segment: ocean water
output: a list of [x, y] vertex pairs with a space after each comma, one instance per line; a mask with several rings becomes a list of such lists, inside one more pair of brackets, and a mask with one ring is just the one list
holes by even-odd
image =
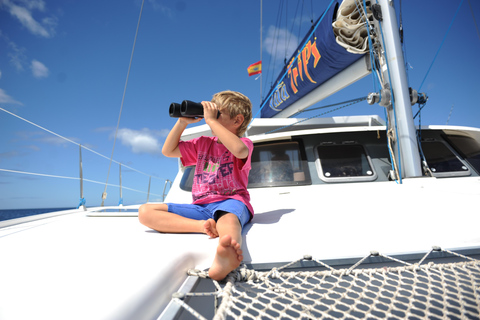
[[35, 215], [45, 213], [66, 210], [73, 209], [75, 209], [71, 207], [68, 207], [64, 208], [51, 208], [29, 209], [10, 209], [0, 210], [0, 221], [1, 221], [18, 218]]

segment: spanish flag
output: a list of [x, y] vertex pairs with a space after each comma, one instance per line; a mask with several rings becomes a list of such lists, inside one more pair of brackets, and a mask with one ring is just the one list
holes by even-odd
[[250, 76], [262, 73], [262, 61], [259, 61], [249, 66], [247, 70], [248, 70], [249, 77]]

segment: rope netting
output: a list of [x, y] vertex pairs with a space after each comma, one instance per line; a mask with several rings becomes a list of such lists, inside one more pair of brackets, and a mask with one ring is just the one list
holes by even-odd
[[[263, 272], [252, 270], [242, 266], [228, 275], [224, 283], [214, 282], [217, 292], [176, 294], [173, 299], [198, 319], [205, 319], [201, 314], [191, 308], [184, 300], [189, 297], [211, 295], [215, 297], [215, 319], [480, 319], [480, 261], [447, 250], [433, 249], [418, 262], [413, 264], [373, 252], [348, 269], [335, 269], [318, 260], [313, 260], [324, 270], [304, 271], [281, 271], [305, 259], [300, 259], [282, 267]], [[442, 251], [438, 254], [460, 257], [463, 261], [443, 263], [427, 261], [427, 257], [433, 251]], [[373, 256], [389, 259], [389, 263], [379, 268], [358, 268], [363, 262]], [[189, 274], [207, 279], [208, 271], [190, 270]]]

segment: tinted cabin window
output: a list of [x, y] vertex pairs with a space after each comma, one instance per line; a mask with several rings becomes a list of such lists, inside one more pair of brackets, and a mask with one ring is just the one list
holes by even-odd
[[317, 167], [319, 171], [321, 179], [328, 182], [353, 181], [368, 181], [376, 179], [376, 175], [373, 169], [369, 158], [363, 146], [358, 144], [330, 144], [326, 145], [321, 145], [316, 148], [317, 156]]
[[480, 173], [480, 143], [474, 139], [469, 137], [463, 136], [457, 136], [449, 135], [448, 138], [449, 141], [465, 160], [469, 162], [472, 167], [476, 170], [479, 175]]
[[195, 166], [191, 166], [186, 168], [183, 174], [182, 179], [180, 183], [180, 188], [183, 190], [188, 191], [192, 191], [193, 181], [193, 180], [195, 173]]
[[252, 155], [252, 168], [249, 175], [249, 188], [269, 186], [280, 186], [301, 185], [310, 184], [311, 182], [306, 161], [304, 160], [299, 143], [296, 141], [290, 141], [286, 142], [280, 142], [256, 145]]
[[[286, 142], [280, 142], [255, 145], [252, 155], [251, 164], [252, 168], [249, 175], [249, 181], [248, 188], [282, 186], [302, 185], [311, 184], [311, 181], [308, 169], [308, 165], [302, 152], [299, 142], [295, 141], [290, 141]], [[195, 170], [194, 166], [185, 169], [180, 185], [183, 190], [188, 191], [192, 190], [193, 179]]]
[[422, 141], [422, 149], [425, 157], [427, 161], [428, 165], [435, 176], [470, 175], [469, 170], [467, 166], [442, 142], [438, 141]]

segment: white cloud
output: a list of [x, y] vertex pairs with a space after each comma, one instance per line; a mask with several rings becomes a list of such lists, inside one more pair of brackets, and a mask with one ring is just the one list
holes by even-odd
[[32, 60], [31, 65], [32, 72], [34, 77], [39, 78], [41, 78], [48, 77], [49, 73], [49, 71], [47, 67], [42, 63], [36, 60]]
[[[65, 146], [69, 145], [70, 142], [60, 137], [51, 135], [43, 134], [38, 138], [33, 140], [48, 144], [56, 146]], [[72, 137], [68, 137], [69, 140], [74, 141], [79, 140], [76, 138]]]
[[45, 11], [45, 5], [44, 1], [40, 0], [3, 0], [2, 4], [12, 16], [16, 18], [19, 22], [33, 34], [48, 38], [53, 36], [55, 34], [56, 20], [54, 17], [44, 18], [42, 22], [38, 22], [33, 16], [33, 10]]
[[[6, 43], [8, 50], [6, 54], [9, 59], [9, 62], [15, 67], [17, 71], [21, 72], [25, 70], [29, 64], [28, 60], [26, 53], [26, 48], [17, 45], [15, 42], [11, 41], [8, 35], [0, 29], [0, 40], [2, 40]], [[42, 3], [43, 5], [43, 1], [27, 0], [15, 0], [28, 8], [36, 8], [43, 11]], [[32, 68], [39, 66], [34, 72], [40, 77], [44, 77], [46, 68], [42, 63], [43, 67], [39, 65], [35, 66], [33, 61], [30, 65]], [[16, 6], [9, 0], [0, 0], [0, 10], [5, 8], [9, 11], [12, 6]], [[43, 19], [43, 24], [50, 27], [53, 30], [56, 25], [56, 18], [47, 18], [49, 17]], [[48, 35], [53, 35], [53, 31], [51, 32], [47, 31]], [[24, 11], [29, 11], [25, 8], [23, 8]]]
[[159, 11], [161, 12], [168, 17], [170, 17], [171, 18], [173, 16], [172, 11], [170, 8], [160, 3], [160, 1], [156, 0], [149, 0], [150, 3], [155, 11]]
[[10, 58], [10, 61], [15, 68], [19, 71], [23, 71], [24, 69], [23, 64], [26, 57], [24, 53], [25, 50], [20, 49], [16, 50], [16, 48], [12, 50], [14, 51], [8, 53], [8, 57]]
[[271, 26], [267, 30], [267, 35], [264, 41], [264, 47], [267, 52], [278, 60], [282, 60], [287, 59], [292, 55], [299, 44], [299, 39], [293, 34], [286, 29], [278, 28]]
[[[19, 71], [23, 71], [24, 69], [23, 65], [27, 59], [25, 53], [26, 49], [18, 46], [12, 41], [9, 38], [5, 33], [0, 30], [0, 39], [4, 40], [6, 42], [8, 49], [9, 47], [9, 53], [8, 51], [7, 55], [10, 59], [10, 63]], [[0, 4], [0, 9], [1, 7], [1, 2]]]
[[42, 0], [17, 0], [18, 2], [23, 4], [23, 5], [29, 9], [37, 9], [41, 11], [45, 11], [45, 2]]
[[[38, 142], [56, 146], [61, 146], [65, 147], [71, 144], [70, 140], [76, 142], [80, 140], [75, 137], [64, 137], [53, 135], [50, 133], [43, 131], [17, 131], [16, 136], [22, 141], [26, 140], [32, 142]], [[34, 145], [30, 145], [27, 149], [36, 150], [40, 149]]]
[[0, 104], [5, 104], [9, 103], [10, 104], [14, 104], [23, 105], [22, 103], [17, 101], [6, 93], [3, 89], [0, 88]]
[[159, 131], [146, 128], [140, 130], [136, 130], [125, 128], [119, 129], [117, 137], [119, 138], [123, 145], [131, 148], [132, 152], [139, 154], [141, 153], [156, 154], [161, 153], [161, 146], [158, 138], [166, 136], [168, 134], [168, 130], [163, 130]]

